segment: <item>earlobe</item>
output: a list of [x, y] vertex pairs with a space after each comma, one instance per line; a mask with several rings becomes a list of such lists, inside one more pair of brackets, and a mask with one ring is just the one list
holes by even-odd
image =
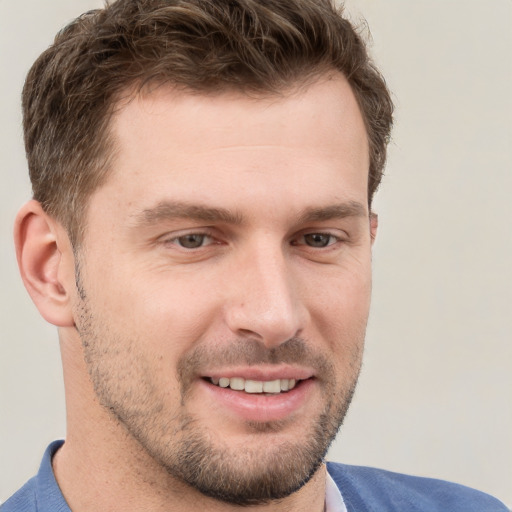
[[44, 212], [39, 202], [31, 200], [20, 209], [16, 218], [14, 230], [16, 253], [21, 276], [25, 286], [32, 299], [42, 316], [49, 322], [60, 327], [74, 326], [71, 303], [71, 295], [74, 278], [74, 263], [72, 249], [64, 229]]
[[370, 212], [370, 233], [372, 246], [374, 242], [377, 234], [378, 226], [378, 216], [375, 212]]

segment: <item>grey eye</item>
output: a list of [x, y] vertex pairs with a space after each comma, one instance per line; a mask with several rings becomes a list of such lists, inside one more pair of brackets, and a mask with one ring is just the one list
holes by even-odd
[[176, 240], [178, 244], [184, 248], [191, 249], [199, 248], [204, 245], [208, 235], [202, 234], [189, 234], [177, 238]]
[[308, 234], [304, 235], [304, 241], [306, 245], [319, 248], [325, 247], [331, 244], [334, 237], [332, 235], [319, 233]]

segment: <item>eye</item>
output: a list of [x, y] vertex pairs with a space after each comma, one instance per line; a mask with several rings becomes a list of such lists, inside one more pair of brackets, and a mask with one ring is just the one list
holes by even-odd
[[336, 236], [326, 233], [309, 233], [301, 236], [293, 245], [306, 245], [310, 247], [317, 248], [323, 248], [334, 244], [339, 240]]
[[321, 247], [319, 248], [325, 247], [334, 243], [337, 241], [336, 237], [328, 234], [320, 233], [313, 233], [304, 235], [304, 240], [307, 245], [313, 247]]
[[191, 233], [176, 238], [172, 240], [173, 243], [182, 247], [186, 249], [196, 249], [212, 243], [212, 239], [209, 235], [205, 234], [197, 233]]

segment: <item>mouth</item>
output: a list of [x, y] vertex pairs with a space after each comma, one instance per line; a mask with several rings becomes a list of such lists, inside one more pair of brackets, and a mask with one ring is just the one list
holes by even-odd
[[265, 381], [247, 379], [240, 377], [219, 377], [208, 377], [204, 379], [210, 383], [221, 388], [229, 388], [235, 391], [239, 391], [251, 394], [263, 394], [278, 395], [293, 390], [302, 380], [284, 378]]
[[236, 421], [241, 420], [245, 422], [262, 423], [280, 421], [291, 418], [305, 407], [314, 407], [316, 393], [318, 389], [317, 379], [312, 371], [307, 369], [283, 367], [279, 369], [273, 368], [250, 368], [223, 370], [201, 376], [202, 388], [206, 393], [206, 403], [221, 415], [224, 420], [227, 416]]

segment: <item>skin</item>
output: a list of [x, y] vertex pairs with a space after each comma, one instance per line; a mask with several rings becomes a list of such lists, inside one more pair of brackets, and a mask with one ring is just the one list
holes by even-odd
[[[110, 178], [90, 197], [85, 235], [79, 250], [74, 252], [64, 229], [32, 200], [20, 210], [15, 228], [18, 259], [25, 283], [43, 317], [59, 327], [66, 390], [67, 440], [53, 460], [55, 475], [66, 499], [74, 511], [165, 510], [236, 510], [240, 507], [206, 496], [186, 483], [170, 469], [187, 439], [199, 439], [220, 458], [229, 472], [247, 481], [272, 469], [277, 478], [286, 479], [299, 455], [308, 448], [321, 417], [329, 419], [327, 446], [347, 408], [359, 372], [371, 291], [371, 246], [378, 223], [367, 207], [368, 147], [364, 124], [356, 101], [346, 79], [334, 74], [296, 91], [273, 98], [251, 98], [234, 92], [212, 96], [194, 95], [163, 86], [122, 104], [111, 124], [117, 150]], [[326, 466], [320, 465], [301, 489], [278, 501], [255, 504], [251, 510], [323, 510]], [[275, 397], [263, 397], [217, 388], [205, 378], [224, 376], [265, 380], [296, 376], [304, 381], [294, 391]]]

